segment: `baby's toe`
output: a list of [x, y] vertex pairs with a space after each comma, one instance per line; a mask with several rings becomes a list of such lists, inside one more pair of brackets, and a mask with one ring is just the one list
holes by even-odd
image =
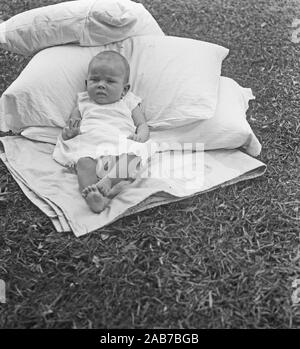
[[98, 189], [101, 194], [105, 196], [107, 195], [107, 188], [105, 186], [101, 185], [97, 187], [99, 188]]
[[91, 186], [88, 186], [82, 190], [82, 195], [84, 196], [88, 195], [91, 191]]
[[90, 186], [90, 191], [93, 192], [98, 192], [98, 190], [97, 186], [94, 184]]

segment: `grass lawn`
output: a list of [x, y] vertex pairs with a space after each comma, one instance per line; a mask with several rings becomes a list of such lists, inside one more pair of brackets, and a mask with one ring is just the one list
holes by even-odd
[[[292, 281], [300, 278], [299, 224], [300, 176], [299, 167], [300, 45], [291, 41], [293, 20], [300, 17], [300, 1], [276, 0], [246, 1], [242, 0], [142, 0], [166, 34], [209, 41], [230, 48], [230, 53], [223, 65], [223, 75], [233, 78], [242, 86], [251, 87], [257, 100], [251, 102], [247, 118], [263, 146], [260, 158], [269, 167], [264, 176], [171, 204], [153, 209], [120, 220], [107, 227], [78, 239], [71, 233], [57, 234], [48, 218], [27, 199], [14, 181], [4, 165], [0, 162], [0, 181], [10, 194], [0, 196], [0, 278], [7, 283], [7, 302], [0, 305], [0, 328], [292, 328], [300, 327], [300, 304], [292, 304]], [[0, 93], [4, 91], [23, 69], [29, 59], [0, 50]], [[4, 19], [31, 8], [54, 3], [60, 1], [34, 0], [0, 0], [0, 18]]]

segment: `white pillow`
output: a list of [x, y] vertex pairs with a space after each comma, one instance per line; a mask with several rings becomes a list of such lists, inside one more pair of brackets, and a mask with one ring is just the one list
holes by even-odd
[[58, 46], [43, 50], [34, 56], [17, 79], [3, 94], [0, 100], [0, 128], [4, 131], [11, 130], [18, 132], [25, 127], [34, 126], [56, 126], [63, 127], [71, 112], [76, 102], [77, 93], [84, 90], [88, 64], [91, 58], [100, 51], [110, 49], [119, 51], [128, 58], [131, 68], [130, 82], [132, 86], [132, 91], [143, 99], [143, 108], [149, 124], [163, 124], [167, 127], [180, 126], [201, 119], [207, 119], [213, 116], [216, 108], [217, 96], [222, 61], [228, 52], [226, 48], [213, 44], [190, 39], [162, 36], [144, 36], [126, 39], [122, 42], [111, 44], [105, 46], [85, 48], [73, 45]]
[[219, 45], [191, 39], [168, 36], [144, 36], [127, 39], [127, 42], [132, 42], [132, 50], [125, 50], [125, 54], [131, 64], [132, 69], [131, 80], [132, 90], [144, 100], [142, 106], [149, 124], [162, 124], [166, 127], [172, 127], [184, 125], [200, 119], [208, 119], [213, 116], [216, 108], [218, 87], [223, 59], [227, 56], [229, 50]]
[[181, 144], [186, 143], [194, 143], [198, 142], [204, 144], [204, 150], [225, 149], [233, 149], [243, 147], [247, 153], [253, 156], [258, 156], [261, 151], [261, 145], [254, 134], [249, 124], [246, 119], [246, 112], [248, 108], [249, 100], [254, 99], [251, 89], [242, 87], [232, 79], [221, 76], [220, 81], [217, 106], [215, 114], [211, 119], [194, 122], [194, 123], [173, 129], [166, 129], [162, 126], [158, 125], [151, 128], [151, 140], [162, 143], [161, 150], [168, 150], [171, 144], [177, 142]]
[[101, 50], [108, 49], [112, 49], [116, 50], [118, 43], [105, 46], [97, 47], [83, 47], [72, 45], [57, 46], [40, 51], [33, 57], [19, 76], [4, 92], [0, 99], [0, 130], [5, 131], [11, 130], [17, 133], [25, 127], [34, 126], [56, 126], [63, 127], [76, 103], [77, 96], [77, 92], [84, 90], [88, 64], [91, 58]]
[[70, 43], [77, 44], [81, 46], [97, 46], [119, 41], [132, 36], [141, 35], [163, 35], [162, 31], [155, 20], [149, 12], [145, 9], [143, 5], [129, 0], [80, 0], [78, 1], [69, 1], [57, 4], [36, 8], [16, 15], [4, 22], [0, 24], [0, 47], [9, 51], [24, 55], [31, 55], [36, 52], [47, 47]]
[[[247, 153], [253, 156], [258, 156], [261, 150], [261, 146], [246, 119], [246, 114], [249, 100], [254, 98], [250, 88], [243, 88], [236, 82], [232, 79], [225, 77], [221, 77], [218, 95], [218, 101], [215, 115], [211, 119], [199, 121], [185, 126], [171, 129], [151, 128], [151, 139], [162, 144], [160, 150], [165, 150], [171, 148], [165, 144], [178, 143], [185, 143], [200, 142], [204, 144], [204, 150], [225, 149], [233, 149], [243, 147]], [[57, 138], [61, 132], [61, 128], [49, 127], [28, 127], [20, 134], [32, 140], [56, 144]]]

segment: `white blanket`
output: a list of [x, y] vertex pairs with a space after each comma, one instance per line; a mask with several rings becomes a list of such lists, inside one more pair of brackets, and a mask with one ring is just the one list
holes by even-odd
[[[4, 147], [0, 151], [0, 157], [27, 197], [49, 217], [58, 232], [73, 231], [76, 236], [81, 236], [105, 226], [122, 217], [156, 206], [179, 200], [227, 185], [262, 175], [265, 171], [265, 164], [238, 150], [218, 150], [198, 152], [198, 159], [203, 166], [188, 179], [178, 178], [141, 178], [137, 180], [115, 197], [104, 211], [99, 214], [92, 213], [86, 204], [78, 189], [77, 176], [56, 163], [52, 158], [52, 154], [54, 146], [51, 144], [31, 141], [21, 136], [8, 136], [0, 139]], [[176, 159], [175, 163], [178, 172], [182, 167], [182, 174], [188, 166], [194, 166], [195, 160], [190, 154], [184, 154], [183, 163], [174, 155]], [[162, 162], [159, 158], [163, 153], [158, 153], [151, 161], [151, 170], [153, 174]], [[164, 171], [168, 173], [168, 167], [164, 166]]]

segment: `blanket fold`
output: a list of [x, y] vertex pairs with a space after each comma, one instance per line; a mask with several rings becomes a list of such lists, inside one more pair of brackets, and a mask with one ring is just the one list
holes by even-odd
[[[31, 141], [21, 136], [8, 136], [0, 139], [2, 146], [0, 157], [26, 196], [50, 218], [55, 228], [59, 232], [73, 231], [76, 236], [81, 236], [110, 224], [118, 219], [159, 205], [166, 204], [180, 200], [224, 186], [236, 183], [242, 180], [251, 179], [261, 175], [265, 172], [266, 166], [258, 160], [238, 150], [218, 150], [202, 152], [196, 160], [189, 154], [184, 154], [182, 158], [174, 157], [177, 170], [189, 168], [195, 168], [195, 160], [200, 161], [201, 166], [200, 171], [196, 172], [187, 179], [176, 176], [172, 178], [165, 176], [159, 177], [154, 175], [150, 178], [143, 175], [115, 197], [104, 211], [99, 214], [92, 213], [86, 204], [78, 189], [77, 176], [73, 173], [58, 164], [52, 159], [53, 145], [51, 144]], [[164, 174], [158, 171], [168, 171], [168, 166], [161, 170], [161, 153], [157, 153], [151, 160], [151, 169], [147, 173], [155, 173]]]

